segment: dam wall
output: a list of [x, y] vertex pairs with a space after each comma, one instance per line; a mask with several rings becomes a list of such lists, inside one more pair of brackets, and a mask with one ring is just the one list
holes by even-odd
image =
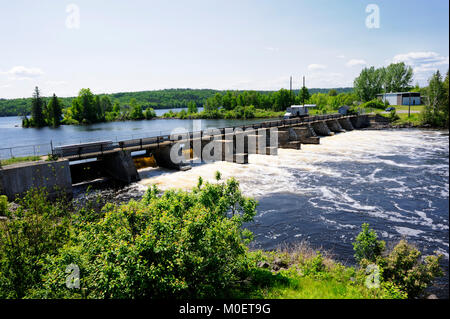
[[10, 200], [23, 194], [31, 188], [45, 187], [52, 197], [61, 193], [72, 194], [72, 184], [108, 177], [125, 184], [136, 182], [140, 179], [132, 154], [143, 159], [152, 159], [152, 163], [165, 168], [179, 170], [187, 170], [191, 168], [191, 163], [207, 163], [217, 161], [225, 161], [242, 164], [248, 164], [249, 154], [272, 155], [278, 155], [278, 148], [301, 150], [301, 144], [320, 144], [320, 136], [331, 136], [338, 133], [369, 126], [373, 118], [367, 115], [355, 116], [325, 115], [305, 119], [283, 120], [259, 123], [248, 126], [242, 126], [218, 129], [214, 133], [208, 132], [187, 132], [183, 135], [165, 135], [142, 139], [122, 141], [115, 145], [102, 145], [106, 142], [89, 143], [90, 152], [82, 152], [84, 144], [66, 146], [67, 157], [58, 161], [46, 162], [23, 163], [4, 167], [0, 167], [0, 193], [7, 195]]
[[45, 188], [50, 198], [55, 198], [61, 196], [72, 196], [72, 180], [68, 160], [62, 160], [54, 162], [43, 162], [24, 163], [6, 166], [0, 169], [0, 194], [6, 195], [10, 201], [15, 200], [16, 196], [21, 196], [31, 189], [38, 188]]

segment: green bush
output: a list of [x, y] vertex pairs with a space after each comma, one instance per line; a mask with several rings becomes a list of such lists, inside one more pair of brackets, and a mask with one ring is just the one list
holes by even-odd
[[375, 262], [378, 256], [380, 256], [385, 247], [385, 241], [379, 241], [377, 235], [373, 229], [369, 229], [369, 224], [365, 223], [362, 226], [362, 231], [357, 235], [355, 243], [354, 241], [353, 246], [355, 253], [354, 258], [359, 262], [365, 259], [371, 262]]
[[376, 264], [379, 268], [382, 281], [381, 286], [388, 294], [394, 298], [401, 298], [405, 295], [411, 298], [420, 296], [423, 292], [433, 281], [435, 277], [442, 276], [442, 272], [439, 263], [443, 255], [426, 256], [422, 263], [420, 251], [402, 239], [388, 255], [384, 250], [386, 244], [382, 241], [378, 241], [376, 233], [370, 228], [368, 224], [363, 224], [361, 233], [358, 235], [354, 244], [355, 256], [363, 270], [370, 264]]
[[388, 104], [386, 104], [382, 101], [379, 99], [376, 98], [360, 105], [361, 108], [371, 108], [380, 109], [384, 109], [386, 108]]
[[442, 271], [439, 265], [442, 255], [432, 256], [426, 256], [424, 259], [424, 263], [421, 262], [421, 254], [419, 250], [406, 242], [405, 240], [401, 240], [387, 257], [379, 259], [378, 264], [383, 268], [383, 279], [392, 283], [404, 291], [411, 298], [419, 296], [433, 281], [435, 277], [442, 276]]
[[400, 119], [400, 118], [397, 114], [395, 109], [393, 109], [392, 111], [391, 109], [389, 116], [389, 120], [392, 122], [394, 122]]
[[[82, 222], [75, 229], [71, 244], [67, 245], [47, 262], [43, 281], [44, 287], [34, 291], [30, 297], [145, 298], [221, 297], [237, 281], [244, 279], [249, 263], [246, 244], [251, 238], [249, 232], [242, 228], [244, 222], [251, 221], [256, 211], [256, 201], [242, 197], [237, 181], [233, 179], [224, 182], [199, 184], [192, 192], [176, 191], [167, 191], [159, 198], [157, 188], [150, 188], [142, 200], [138, 202], [134, 201], [122, 206], [109, 205], [105, 206], [105, 217], [95, 222]], [[81, 274], [81, 290], [70, 290], [65, 287], [65, 267], [72, 263], [79, 266]]]
[[49, 203], [46, 198], [47, 194], [42, 191], [32, 190], [20, 201], [18, 209], [14, 212], [7, 211], [7, 219], [0, 220], [0, 298], [21, 298], [26, 296], [33, 287], [41, 285], [43, 264], [47, 256], [56, 252], [69, 238], [69, 231], [66, 205], [62, 203]]

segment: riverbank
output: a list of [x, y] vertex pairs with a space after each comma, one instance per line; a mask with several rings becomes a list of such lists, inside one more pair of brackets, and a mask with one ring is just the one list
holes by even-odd
[[[28, 247], [27, 253], [20, 255], [23, 260], [20, 269], [6, 269], [12, 265], [7, 253], [22, 248], [9, 245], [7, 239], [19, 239], [0, 236], [3, 249], [0, 253], [2, 273], [11, 274], [34, 266], [34, 279], [21, 282], [21, 290], [8, 285], [8, 278], [4, 278], [0, 296], [4, 298], [154, 298], [182, 296], [192, 298], [259, 298], [334, 299], [404, 299], [411, 290], [398, 278], [394, 281], [375, 277], [374, 286], [367, 283], [367, 267], [346, 266], [336, 261], [330, 253], [321, 249], [314, 249], [305, 241], [272, 251], [250, 250], [246, 247], [252, 236], [241, 222], [251, 222], [255, 211], [255, 202], [250, 198], [243, 197], [237, 184], [232, 179], [222, 182], [216, 172], [216, 182], [212, 183], [199, 181], [198, 186], [188, 192], [172, 189], [161, 194], [156, 187], [150, 187], [141, 199], [127, 202], [118, 205], [110, 202], [103, 206], [93, 199], [78, 208], [70, 202], [60, 201], [53, 203], [46, 201], [44, 191], [33, 191], [15, 205], [2, 205], [2, 227], [9, 229], [24, 227], [32, 222], [44, 232], [40, 242], [43, 246], [37, 254], [27, 236], [34, 236], [24, 232], [21, 238]], [[65, 288], [67, 263], [75, 264], [83, 274], [80, 283], [82, 290]], [[97, 282], [96, 277], [108, 275], [108, 281]], [[225, 213], [234, 205], [232, 217]], [[36, 259], [41, 260], [39, 268], [33, 263]], [[224, 206], [218, 205], [216, 200], [224, 203], [232, 200]], [[148, 285], [152, 293], [147, 296]], [[43, 260], [39, 253], [46, 254]]]

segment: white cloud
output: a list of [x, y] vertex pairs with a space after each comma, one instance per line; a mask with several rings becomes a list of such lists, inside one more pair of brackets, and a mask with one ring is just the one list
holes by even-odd
[[433, 72], [444, 67], [449, 65], [449, 56], [443, 56], [437, 53], [432, 51], [426, 52], [411, 52], [404, 54], [399, 54], [395, 56], [392, 60], [393, 63], [403, 62], [407, 65], [411, 66], [415, 74], [416, 79], [425, 79]]
[[266, 47], [265, 49], [272, 52], [278, 52], [279, 50], [279, 48], [273, 47]]
[[308, 64], [308, 69], [311, 70], [322, 70], [326, 69], [326, 66], [321, 64], [310, 64], [309, 66]]
[[349, 67], [364, 65], [367, 65], [367, 62], [365, 60], [361, 59], [352, 59], [348, 61], [346, 65]]
[[44, 74], [44, 73], [41, 69], [33, 67], [29, 68], [22, 66], [15, 66], [10, 69], [11, 70], [4, 72], [0, 73], [8, 75], [15, 79], [26, 79], [35, 78], [40, 76]]
[[345, 57], [345, 55], [338, 55], [337, 58], [342, 59], [346, 58]]
[[66, 81], [46, 81], [45, 84], [49, 86], [60, 86], [68, 84]]

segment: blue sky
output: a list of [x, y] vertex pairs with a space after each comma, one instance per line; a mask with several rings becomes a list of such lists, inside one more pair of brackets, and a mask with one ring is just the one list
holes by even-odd
[[[423, 85], [434, 70], [447, 71], [449, 58], [449, 3], [443, 0], [387, 0], [383, 1], [343, 0], [292, 0], [162, 1], [75, 0], [69, 1], [39, 0], [0, 1], [0, 98], [29, 97], [37, 84], [45, 95], [75, 96], [81, 88], [89, 87], [94, 93], [117, 92], [175, 88], [249, 89], [274, 90], [289, 86], [289, 75], [294, 76], [294, 87], [300, 86], [301, 77], [305, 74], [308, 87], [335, 87], [352, 86], [353, 80], [364, 66], [382, 66], [393, 62], [404, 61], [415, 69], [415, 81]], [[368, 28], [366, 7], [370, 4], [378, 5], [380, 22], [379, 28]], [[74, 4], [79, 11], [79, 25], [73, 22], [74, 13], [69, 4]]]

